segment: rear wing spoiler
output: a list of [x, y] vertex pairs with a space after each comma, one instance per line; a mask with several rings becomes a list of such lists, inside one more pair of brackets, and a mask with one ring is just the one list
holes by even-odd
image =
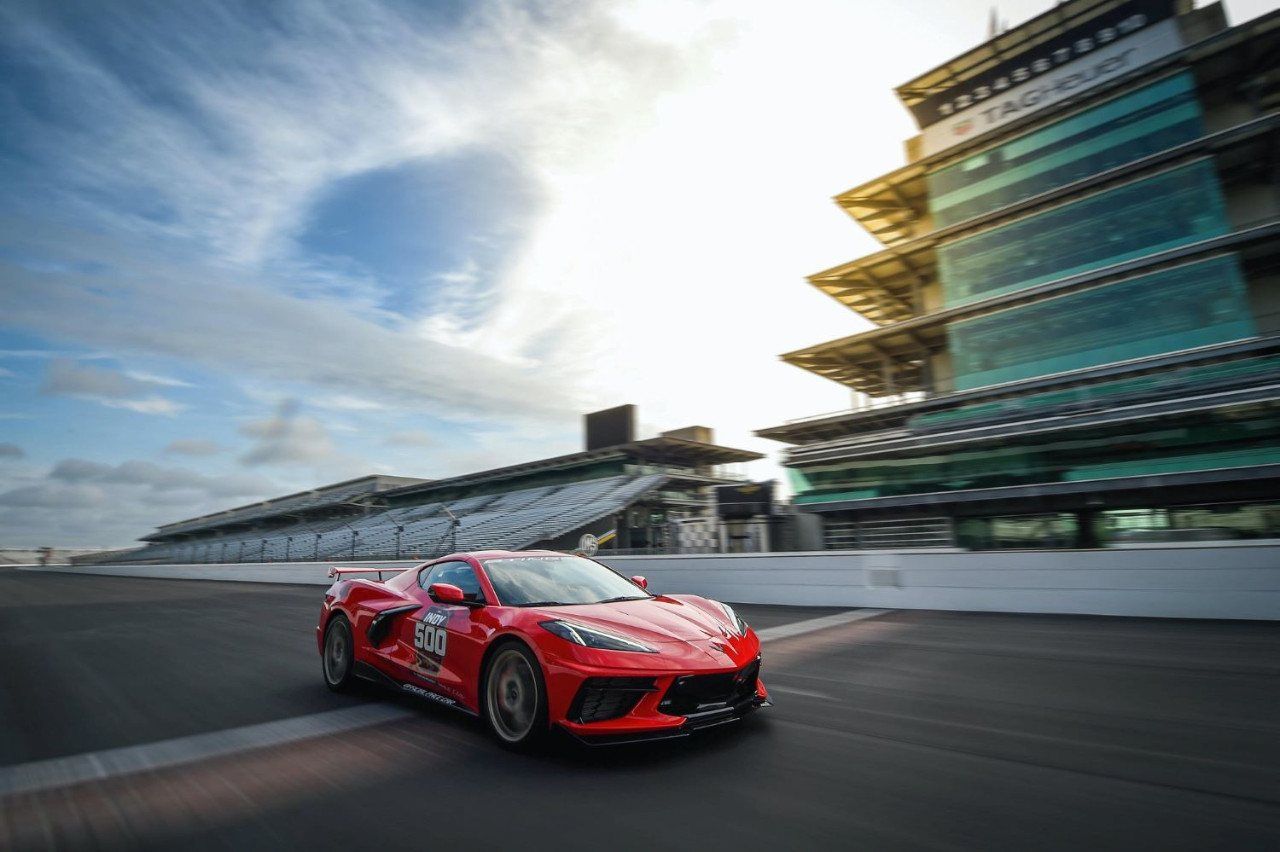
[[331, 566], [328, 571], [327, 576], [331, 578], [338, 578], [343, 575], [376, 573], [380, 582], [384, 573], [397, 574], [412, 570], [414, 566], [406, 568], [378, 568], [374, 567], [366, 568], [362, 568]]

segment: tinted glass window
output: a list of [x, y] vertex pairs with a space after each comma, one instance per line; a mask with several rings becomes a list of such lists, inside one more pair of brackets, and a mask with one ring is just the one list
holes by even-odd
[[577, 556], [556, 555], [501, 558], [486, 560], [484, 564], [490, 581], [502, 604], [512, 606], [597, 603], [618, 598], [646, 598], [648, 594], [626, 579], [601, 564]]
[[1138, 425], [1132, 422], [1082, 429], [1028, 434], [991, 444], [948, 451], [944, 448], [909, 458], [858, 459], [791, 470], [796, 503], [811, 504], [828, 501], [1060, 482], [1086, 482], [1103, 479], [1280, 464], [1280, 448], [1273, 437], [1280, 433], [1280, 415], [1263, 403], [1182, 415], [1170, 415]]
[[1194, 82], [1189, 72], [1165, 79], [965, 159], [928, 176], [929, 205], [939, 228], [1019, 202], [1047, 191], [1136, 160], [1204, 135], [1202, 115], [1194, 93]]
[[1245, 338], [1255, 334], [1245, 286], [1236, 256], [1223, 256], [951, 324], [947, 331], [957, 389], [963, 390]]
[[468, 563], [453, 561], [437, 564], [421, 575], [420, 582], [424, 589], [435, 583], [443, 583], [456, 586], [461, 589], [468, 600], [482, 601], [483, 597], [478, 578], [473, 568]]
[[939, 276], [947, 306], [959, 305], [1058, 279], [1227, 233], [1230, 229], [1215, 168], [1211, 160], [1202, 160], [1093, 195], [939, 246]]
[[1152, 399], [1195, 395], [1225, 384], [1252, 383], [1259, 378], [1280, 375], [1280, 355], [1177, 368], [1169, 372], [1147, 374], [1100, 383], [1030, 394], [918, 415], [908, 420], [912, 431], [928, 432], [953, 429], [978, 423], [1001, 422], [1054, 413], [1063, 408], [1102, 407]]

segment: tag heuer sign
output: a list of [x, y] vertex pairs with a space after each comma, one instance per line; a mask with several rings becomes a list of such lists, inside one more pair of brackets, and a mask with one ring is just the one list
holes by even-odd
[[923, 156], [930, 156], [1107, 82], [1180, 49], [1182, 45], [1176, 21], [1166, 20], [1154, 26], [1136, 30], [1135, 34], [1089, 51], [1086, 55], [1018, 85], [998, 91], [990, 90], [980, 100], [966, 94], [949, 102], [966, 106], [925, 128], [921, 136]]

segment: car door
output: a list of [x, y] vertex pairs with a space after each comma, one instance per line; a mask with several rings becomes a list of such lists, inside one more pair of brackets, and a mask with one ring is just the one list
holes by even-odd
[[475, 710], [475, 674], [478, 670], [487, 632], [474, 616], [480, 609], [459, 605], [443, 604], [430, 598], [428, 590], [433, 583], [448, 583], [461, 589], [468, 600], [481, 604], [486, 603], [479, 579], [473, 566], [462, 560], [450, 560], [431, 565], [419, 572], [417, 596], [425, 606], [401, 624], [401, 640], [410, 672], [425, 686], [434, 691], [443, 703], [458, 703]]

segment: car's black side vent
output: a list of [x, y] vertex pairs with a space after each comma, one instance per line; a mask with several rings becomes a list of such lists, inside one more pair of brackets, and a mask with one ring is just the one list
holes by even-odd
[[738, 671], [711, 675], [690, 675], [676, 678], [659, 705], [659, 709], [665, 713], [684, 716], [737, 704], [750, 698], [755, 694], [761, 662], [757, 659]]
[[421, 608], [419, 604], [409, 604], [387, 609], [380, 612], [371, 620], [366, 632], [367, 638], [374, 647], [378, 647], [384, 642], [396, 616], [414, 611]]
[[645, 694], [656, 690], [655, 679], [642, 677], [591, 677], [584, 681], [569, 711], [569, 719], [580, 722], [591, 722], [619, 718], [631, 712]]

